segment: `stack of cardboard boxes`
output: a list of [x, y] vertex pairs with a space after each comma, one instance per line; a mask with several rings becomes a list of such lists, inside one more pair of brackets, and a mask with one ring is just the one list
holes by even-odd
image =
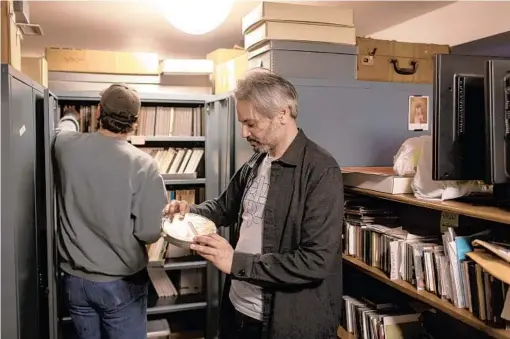
[[26, 74], [33, 80], [39, 84], [47, 88], [48, 86], [48, 65], [45, 57], [21, 57], [21, 69], [22, 73]]
[[213, 94], [219, 94], [226, 93], [235, 89], [238, 79], [242, 78], [248, 67], [248, 61], [246, 51], [241, 48], [228, 49], [222, 48], [207, 54], [206, 59], [214, 61], [214, 72], [211, 81], [213, 88]]
[[[214, 60], [215, 70], [213, 77], [214, 94], [225, 93], [234, 90], [237, 82], [245, 73], [249, 69], [248, 54], [264, 45], [268, 40], [285, 40], [315, 42], [323, 42], [356, 45], [356, 39], [353, 15], [353, 10], [339, 7], [303, 5], [284, 3], [263, 2], [242, 19], [242, 32], [244, 36], [244, 49], [219, 49], [207, 55], [208, 59]], [[269, 65], [257, 65], [257, 67], [271, 68]]]
[[159, 56], [155, 53], [120, 52], [114, 51], [92, 50], [49, 47], [45, 49], [45, 55], [48, 62], [49, 71], [86, 73], [109, 74], [146, 75], [159, 75], [160, 70], [159, 63]]
[[244, 46], [247, 51], [253, 51], [263, 45], [270, 40], [281, 40], [317, 42], [352, 45], [356, 45], [356, 39], [353, 10], [337, 6], [326, 6], [263, 2], [242, 19], [242, 28], [244, 36]]
[[[244, 46], [245, 52], [237, 50], [218, 50], [208, 55], [215, 61], [214, 88], [214, 93], [224, 93], [234, 89], [237, 81], [249, 69], [256, 67], [272, 68], [271, 60], [260, 57], [262, 54], [267, 55], [270, 48], [270, 42], [281, 40], [303, 42], [339, 44], [357, 46], [358, 51], [356, 68], [355, 72], [357, 80], [410, 83], [424, 83], [431, 84], [433, 77], [433, 55], [438, 54], [448, 54], [450, 50], [449, 46], [432, 44], [403, 42], [379, 40], [361, 37], [356, 37], [353, 10], [338, 6], [310, 5], [283, 3], [263, 2], [242, 19], [242, 32], [244, 36]], [[220, 53], [225, 58], [217, 58]]]
[[[271, 41], [279, 40], [351, 45], [358, 45], [356, 72], [357, 80], [423, 83], [432, 83], [433, 67], [433, 55], [439, 53], [449, 53], [449, 46], [426, 44], [415, 44], [356, 37], [353, 10], [340, 6], [308, 5], [285, 3], [263, 2], [242, 19], [242, 33], [244, 37], [244, 48], [217, 49], [205, 57], [215, 65], [211, 80], [214, 94], [219, 94], [229, 92], [235, 89], [238, 80], [243, 77], [247, 70], [256, 67], [271, 68], [271, 60], [257, 61], [254, 56], [267, 52]], [[48, 71], [146, 75], [161, 75], [159, 55], [153, 53], [138, 53], [57, 48], [46, 48], [45, 57], [31, 58], [21, 58], [22, 34], [15, 21], [12, 0], [1, 1], [1, 53], [2, 63], [7, 63], [31, 77], [35, 81], [46, 87], [48, 83]]]
[[44, 57], [21, 57], [21, 46], [23, 38], [21, 30], [17, 27], [13, 4], [12, 0], [0, 1], [1, 45], [1, 63], [8, 64], [17, 70], [27, 75], [33, 80], [47, 88], [48, 84], [48, 73], [46, 61]]
[[16, 25], [16, 24], [12, 0], [5, 1], [0, 1], [1, 11], [0, 15], [1, 37], [1, 63], [9, 64], [17, 70], [21, 70], [21, 48], [22, 34], [20, 30]]

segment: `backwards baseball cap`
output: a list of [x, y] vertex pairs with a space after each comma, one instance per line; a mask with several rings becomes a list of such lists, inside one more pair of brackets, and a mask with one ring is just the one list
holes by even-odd
[[138, 94], [135, 89], [121, 83], [114, 83], [108, 88], [102, 91], [101, 94], [100, 104], [105, 113], [109, 113], [114, 115], [123, 116], [127, 118], [132, 118], [137, 116], [141, 107], [141, 102]]

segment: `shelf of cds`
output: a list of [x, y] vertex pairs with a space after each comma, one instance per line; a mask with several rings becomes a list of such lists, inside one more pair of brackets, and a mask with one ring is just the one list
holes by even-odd
[[[358, 188], [346, 187], [344, 232], [342, 258], [347, 266], [405, 295], [421, 302], [466, 325], [479, 331], [481, 335], [502, 339], [510, 339], [510, 310], [507, 305], [510, 297], [509, 285], [510, 281], [510, 238], [506, 220], [501, 217], [495, 223], [496, 215], [485, 219], [482, 212], [496, 208], [471, 205], [467, 203], [453, 202], [442, 203], [419, 200], [409, 195], [394, 195]], [[347, 338], [351, 334], [361, 339], [360, 328], [356, 329], [356, 309], [364, 308], [380, 317], [386, 313], [374, 310], [359, 298], [354, 302], [350, 299], [348, 308], [353, 316], [346, 317], [338, 332], [339, 336]], [[420, 323], [417, 316], [415, 322]]]

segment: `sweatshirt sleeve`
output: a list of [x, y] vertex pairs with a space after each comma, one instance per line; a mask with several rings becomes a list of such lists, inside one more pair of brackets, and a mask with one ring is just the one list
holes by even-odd
[[146, 244], [156, 242], [161, 236], [161, 232], [162, 212], [167, 201], [166, 191], [164, 183], [162, 178], [158, 171], [157, 167], [153, 164], [151, 164], [140, 186], [140, 189], [134, 195], [132, 211], [134, 222], [134, 234], [137, 239]]
[[58, 135], [57, 136], [62, 132], [78, 132], [79, 130], [79, 123], [77, 119], [71, 114], [66, 115], [60, 119], [55, 130], [55, 135]]

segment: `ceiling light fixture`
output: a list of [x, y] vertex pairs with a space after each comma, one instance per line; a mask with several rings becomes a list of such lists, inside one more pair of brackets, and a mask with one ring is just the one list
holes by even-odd
[[195, 35], [200, 35], [208, 33], [219, 27], [227, 18], [231, 11], [235, 0], [164, 0], [158, 2], [158, 8], [169, 22], [173, 26], [179, 30], [188, 34]]

